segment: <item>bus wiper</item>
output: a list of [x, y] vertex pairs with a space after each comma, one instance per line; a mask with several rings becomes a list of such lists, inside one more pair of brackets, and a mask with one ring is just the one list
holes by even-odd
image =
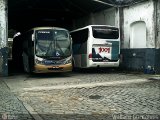
[[50, 43], [46, 52], [45, 56], [47, 56], [50, 50], [53, 43], [53, 41], [50, 42], [52, 43]]
[[63, 51], [60, 46], [57, 42], [57, 38], [56, 41], [56, 48], [57, 46], [63, 55], [64, 57], [65, 53], [64, 55]]

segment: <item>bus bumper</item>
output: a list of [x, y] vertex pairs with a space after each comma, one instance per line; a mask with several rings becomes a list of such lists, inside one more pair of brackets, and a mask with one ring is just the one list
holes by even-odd
[[72, 64], [71, 63], [69, 64], [62, 65], [56, 66], [52, 66], [54, 65], [50, 66], [42, 65], [39, 64], [35, 65], [34, 69], [34, 73], [44, 73], [57, 72], [68, 72], [72, 71]]
[[117, 62], [94, 62], [90, 61], [88, 66], [89, 68], [92, 67], [119, 67], [119, 61], [120, 63], [119, 59]]

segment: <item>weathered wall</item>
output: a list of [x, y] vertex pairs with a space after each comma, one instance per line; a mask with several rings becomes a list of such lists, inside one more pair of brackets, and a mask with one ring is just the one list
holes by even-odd
[[7, 56], [8, 58], [7, 49], [7, 0], [0, 0], [0, 76], [4, 76], [8, 75], [8, 71]]
[[134, 5], [129, 7], [125, 7], [123, 10], [124, 14], [124, 36], [123, 34], [124, 38], [124, 45], [123, 43], [122, 48], [130, 48], [130, 28], [131, 24], [137, 21], [144, 21], [146, 24], [147, 32], [146, 30], [147, 34], [146, 43], [146, 48], [155, 48], [155, 35], [153, 19], [154, 19], [154, 2], [150, 0], [151, 1], [148, 1], [140, 3]]
[[94, 21], [93, 24], [103, 24], [108, 25], [117, 26], [116, 20], [117, 22], [116, 17], [117, 19], [116, 15], [117, 17], [116, 9], [115, 8], [111, 8], [100, 12], [98, 12], [94, 14], [93, 13], [93, 17]]
[[[122, 45], [121, 53], [123, 56], [122, 68], [133, 70], [143, 70], [145, 71], [151, 68], [153, 68], [155, 71], [156, 72], [160, 71], [158, 66], [160, 66], [158, 63], [159, 63], [159, 57], [156, 56], [160, 54], [158, 49], [156, 49], [156, 19], [155, 17], [156, 9], [155, 5], [157, 5], [157, 3], [154, 3], [160, 0], [154, 1], [156, 0], [147, 0], [147, 1], [128, 7], [126, 7], [123, 9], [124, 19], [123, 31], [124, 31], [122, 36], [124, 36], [124, 41]], [[131, 26], [133, 25], [132, 23], [138, 22], [136, 21], [141, 21], [145, 23], [146, 25], [146, 46], [143, 45], [143, 47], [136, 47], [140, 44], [140, 39], [138, 38], [133, 40], [136, 40], [137, 46], [133, 47], [131, 43]], [[136, 33], [135, 36], [138, 36], [141, 32], [140, 30], [139, 33]]]
[[74, 22], [73, 29], [74, 29], [82, 27], [93, 24], [106, 25], [118, 26], [118, 21], [119, 17], [118, 16], [118, 12], [117, 8], [111, 8], [100, 12], [92, 13], [88, 16], [84, 16], [83, 18], [74, 20], [74, 21], [73, 24]]

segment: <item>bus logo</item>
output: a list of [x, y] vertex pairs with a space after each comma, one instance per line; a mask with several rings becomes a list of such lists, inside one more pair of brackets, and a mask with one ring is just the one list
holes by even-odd
[[56, 56], [59, 56], [60, 54], [57, 50], [56, 52]]
[[106, 53], [110, 53], [110, 48], [105, 48], [99, 47], [101, 48], [97, 48], [99, 49], [99, 53], [106, 52]]

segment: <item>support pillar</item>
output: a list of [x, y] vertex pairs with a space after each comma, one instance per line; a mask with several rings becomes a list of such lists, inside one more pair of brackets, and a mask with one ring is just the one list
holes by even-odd
[[8, 32], [7, 34], [8, 28], [7, 26], [8, 24], [7, 8], [7, 0], [0, 0], [0, 76], [8, 76], [8, 51], [7, 46]]

